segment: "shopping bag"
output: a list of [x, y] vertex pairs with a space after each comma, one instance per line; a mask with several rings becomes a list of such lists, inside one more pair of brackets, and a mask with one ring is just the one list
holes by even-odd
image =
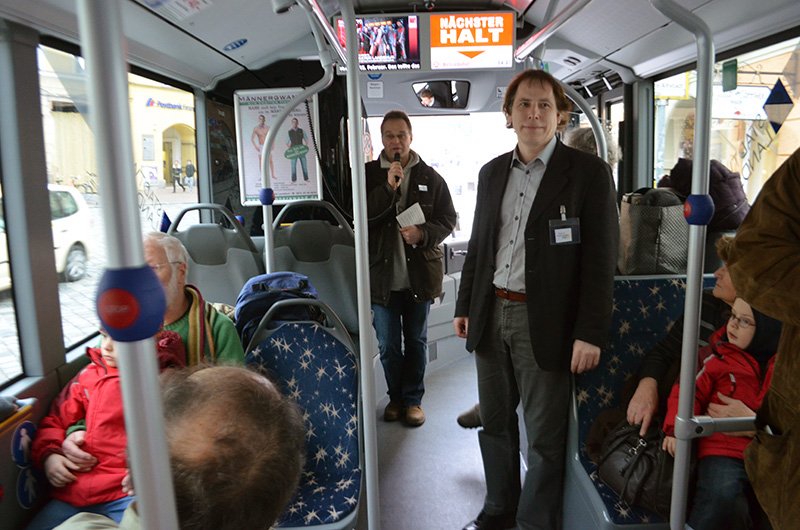
[[667, 187], [666, 188], [644, 189], [623, 195], [620, 216], [620, 240], [617, 266], [622, 275], [648, 274], [682, 274], [686, 272], [688, 252], [689, 226], [683, 215], [683, 198]]

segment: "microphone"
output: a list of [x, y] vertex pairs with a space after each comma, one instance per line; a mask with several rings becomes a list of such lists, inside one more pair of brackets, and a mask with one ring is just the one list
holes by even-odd
[[[400, 153], [398, 152], [397, 151], [394, 155], [394, 157], [393, 162], [397, 162], [400, 163], [401, 159]], [[395, 176], [395, 182], [399, 184], [400, 178], [401, 177]]]

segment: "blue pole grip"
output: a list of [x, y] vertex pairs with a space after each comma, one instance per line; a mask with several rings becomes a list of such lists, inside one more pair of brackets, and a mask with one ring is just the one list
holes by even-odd
[[166, 301], [164, 289], [153, 271], [148, 265], [137, 268], [106, 270], [99, 283], [96, 299], [96, 307], [99, 318], [104, 328], [115, 341], [134, 342], [154, 336], [161, 328], [166, 308]]
[[262, 205], [273, 205], [275, 198], [274, 190], [271, 188], [261, 188], [259, 191], [259, 198]]
[[684, 217], [690, 225], [708, 225], [713, 217], [715, 210], [714, 202], [710, 195], [697, 195], [693, 194], [688, 196], [684, 204]]

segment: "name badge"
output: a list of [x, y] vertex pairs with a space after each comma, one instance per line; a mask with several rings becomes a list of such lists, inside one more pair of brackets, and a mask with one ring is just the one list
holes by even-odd
[[568, 218], [566, 219], [549, 220], [550, 245], [571, 245], [580, 243], [580, 218]]
[[421, 185], [421, 183], [418, 187], [419, 191], [423, 192], [427, 192], [428, 190], [427, 185]]

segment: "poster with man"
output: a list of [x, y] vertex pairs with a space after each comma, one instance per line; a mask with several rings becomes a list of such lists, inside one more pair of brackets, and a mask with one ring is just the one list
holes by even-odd
[[[299, 200], [320, 199], [322, 195], [320, 175], [311, 132], [317, 128], [317, 102], [315, 97], [308, 100], [308, 110], [304, 102], [293, 109], [281, 124], [277, 123], [278, 115], [302, 89], [282, 88], [278, 89], [244, 90], [235, 92], [234, 97], [241, 203], [245, 206], [260, 205], [259, 191], [262, 187], [262, 156], [268, 156], [265, 165], [270, 177], [270, 187], [275, 191], [275, 202], [279, 204]], [[264, 155], [264, 147], [271, 131], [277, 127], [270, 154]]]

